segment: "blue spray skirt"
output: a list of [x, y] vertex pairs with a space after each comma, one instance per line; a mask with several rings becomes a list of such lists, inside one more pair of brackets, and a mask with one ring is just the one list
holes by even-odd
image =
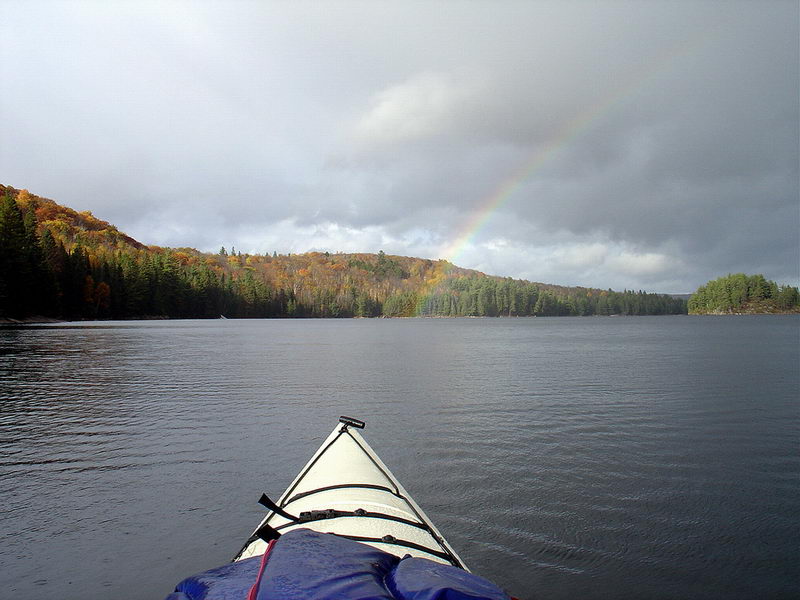
[[421, 558], [406, 557], [402, 559], [368, 545], [333, 535], [300, 528], [286, 533], [273, 544], [265, 556], [246, 559], [192, 576], [181, 582], [166, 600], [244, 600], [248, 597], [259, 600], [511, 600], [508, 595], [488, 580], [456, 567]]

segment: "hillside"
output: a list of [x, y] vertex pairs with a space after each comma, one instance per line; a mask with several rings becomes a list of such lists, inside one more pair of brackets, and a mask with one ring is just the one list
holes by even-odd
[[685, 314], [686, 302], [666, 295], [560, 286], [491, 276], [456, 266], [446, 261], [379, 254], [310, 253], [289, 255], [251, 255], [222, 249], [214, 255], [187, 248], [174, 249], [146, 246], [88, 212], [78, 212], [22, 190], [0, 185], [0, 274], [0, 318], [23, 318], [34, 315], [73, 319], [166, 317], [171, 318], [260, 317], [527, 316], [641, 314]]
[[0, 184], [0, 196], [10, 195], [15, 198], [24, 215], [34, 210], [37, 223], [37, 232], [48, 230], [66, 246], [83, 245], [89, 247], [101, 245], [107, 248], [145, 250], [145, 245], [122, 233], [114, 226], [93, 216], [90, 211], [78, 212], [72, 209], [58, 204], [52, 200], [33, 195], [26, 190], [19, 190]]
[[698, 288], [688, 301], [689, 314], [765, 314], [800, 313], [800, 295], [797, 288], [786, 285], [781, 286], [759, 274], [750, 276], [740, 273], [723, 277], [713, 280]]

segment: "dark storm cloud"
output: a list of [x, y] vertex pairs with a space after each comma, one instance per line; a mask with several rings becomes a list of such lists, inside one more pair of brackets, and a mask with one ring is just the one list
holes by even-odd
[[385, 3], [167, 3], [4, 3], [0, 9], [5, 27], [0, 46], [4, 93], [0, 99], [0, 180], [94, 213], [148, 243], [216, 249], [223, 244], [256, 251], [363, 250], [440, 257], [506, 182], [544, 151], [547, 156], [452, 257], [459, 264], [500, 274], [561, 283], [687, 291], [711, 277], [731, 271], [764, 272], [768, 277], [798, 283], [798, 9], [796, 3], [624, 2]]

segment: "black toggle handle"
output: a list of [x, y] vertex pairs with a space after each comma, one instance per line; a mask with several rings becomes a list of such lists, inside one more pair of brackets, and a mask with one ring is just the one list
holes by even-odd
[[347, 426], [351, 426], [360, 429], [365, 429], [365, 422], [358, 419], [353, 418], [345, 416], [339, 416], [339, 422]]

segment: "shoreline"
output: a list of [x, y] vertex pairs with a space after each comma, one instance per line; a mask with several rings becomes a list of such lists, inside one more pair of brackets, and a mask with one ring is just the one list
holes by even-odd
[[62, 319], [40, 316], [32, 316], [19, 319], [17, 319], [6, 317], [0, 318], [0, 325], [20, 325], [39, 324], [56, 323], [67, 322]]
[[[225, 320], [245, 321], [250, 320], [358, 320], [381, 319], [430, 319], [434, 320], [445, 319], [507, 319], [556, 318], [609, 318], [632, 317], [658, 317], [687, 316], [691, 317], [714, 316], [749, 316], [768, 315], [772, 316], [791, 315], [800, 315], [800, 310], [796, 311], [752, 312], [715, 312], [651, 315], [625, 315], [621, 314], [601, 315], [556, 315], [548, 316], [524, 315], [472, 316], [468, 315], [458, 316], [445, 316], [433, 315], [419, 316], [333, 317], [289, 317], [285, 316], [265, 317], [229, 317]], [[173, 318], [162, 316], [144, 316], [135, 318], [115, 319], [97, 319], [69, 320], [39, 316], [18, 319], [8, 318], [0, 318], [0, 327], [66, 323], [100, 323], [114, 321], [178, 321], [193, 320], [210, 321], [221, 320], [218, 318], [203, 318], [199, 317]]]

